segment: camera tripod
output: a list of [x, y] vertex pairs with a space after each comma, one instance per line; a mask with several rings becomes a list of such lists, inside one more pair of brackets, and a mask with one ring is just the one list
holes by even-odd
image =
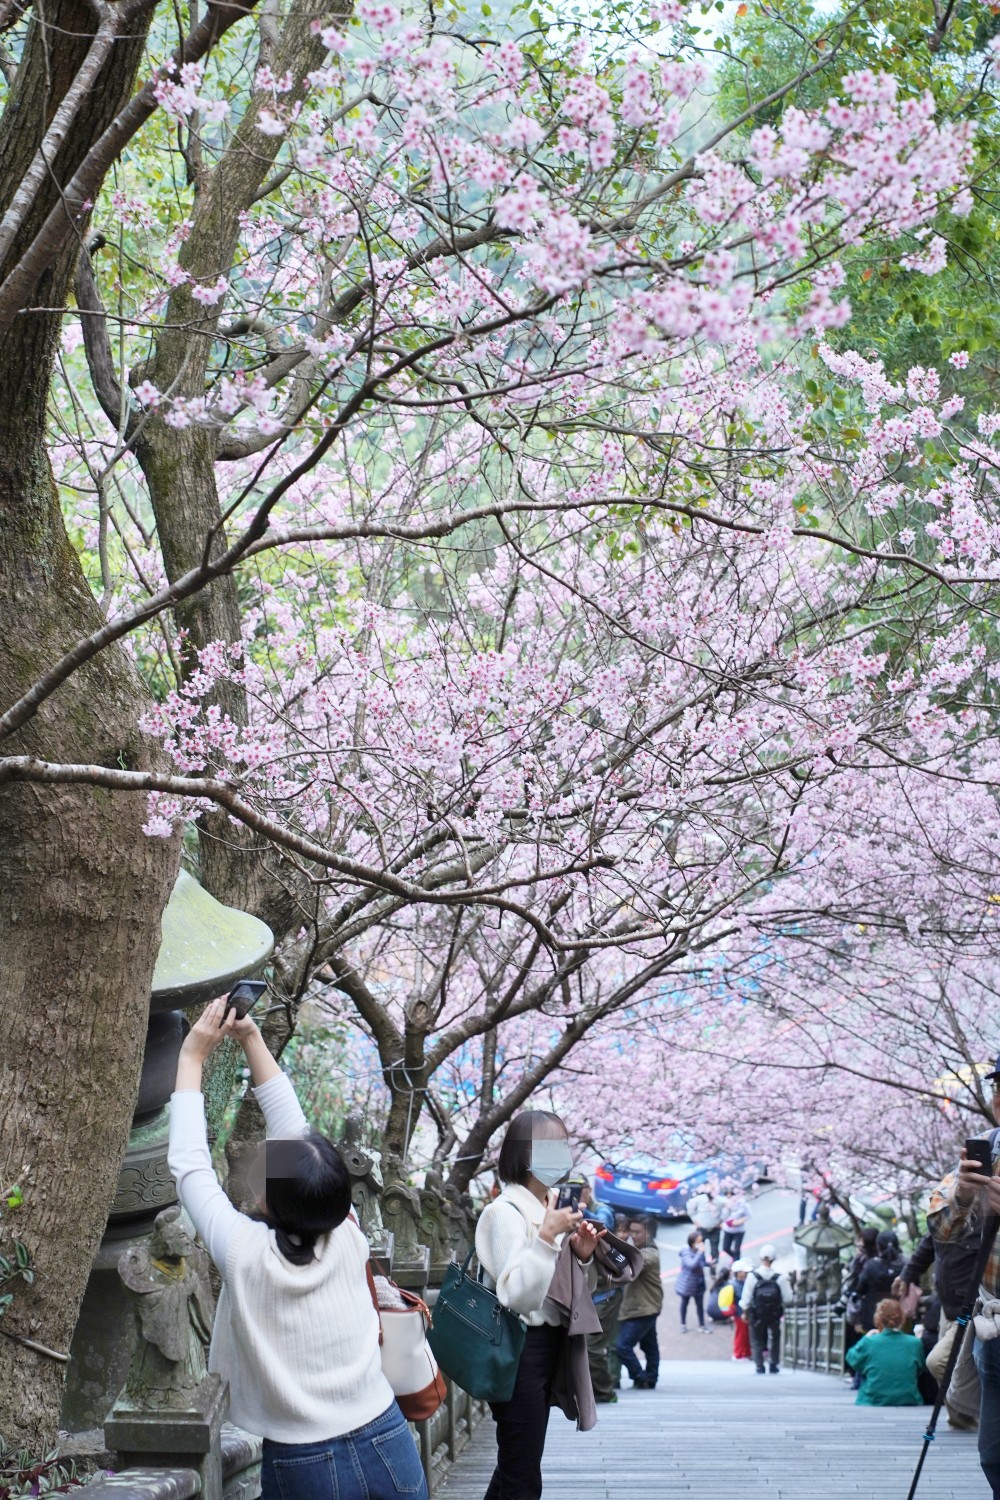
[[951, 1379], [961, 1353], [972, 1319], [981, 1283], [1000, 1225], [1000, 1216], [990, 1215], [984, 1220], [978, 1256], [970, 1279], [969, 1290], [957, 1320], [956, 1332], [946, 1367], [939, 1384], [937, 1397], [923, 1436], [923, 1444], [906, 1500], [913, 1500], [928, 1450], [935, 1437], [935, 1430]]

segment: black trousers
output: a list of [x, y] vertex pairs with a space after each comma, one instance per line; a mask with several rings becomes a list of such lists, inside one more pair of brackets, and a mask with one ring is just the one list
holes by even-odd
[[781, 1323], [780, 1318], [766, 1322], [749, 1322], [751, 1349], [756, 1366], [759, 1371], [764, 1369], [764, 1350], [768, 1353], [770, 1370], [775, 1371], [779, 1368], [780, 1353]]
[[702, 1235], [705, 1246], [710, 1253], [710, 1257], [714, 1262], [718, 1258], [720, 1242], [720, 1237], [722, 1232], [721, 1225], [713, 1229], [699, 1231]]
[[483, 1500], [540, 1500], [542, 1493], [541, 1465], [549, 1416], [552, 1383], [565, 1335], [561, 1326], [528, 1327], [511, 1401], [489, 1404], [496, 1424], [498, 1462]]

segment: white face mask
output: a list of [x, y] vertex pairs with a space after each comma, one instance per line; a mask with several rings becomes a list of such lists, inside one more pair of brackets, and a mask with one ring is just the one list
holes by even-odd
[[553, 1187], [568, 1176], [573, 1166], [573, 1157], [568, 1143], [563, 1140], [537, 1140], [532, 1142], [529, 1162], [531, 1174], [546, 1187]]

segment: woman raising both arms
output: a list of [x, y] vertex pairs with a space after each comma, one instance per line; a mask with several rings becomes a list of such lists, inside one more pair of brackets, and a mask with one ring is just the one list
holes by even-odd
[[[378, 1321], [366, 1280], [367, 1243], [352, 1215], [349, 1173], [332, 1142], [309, 1128], [289, 1080], [278, 1068], [252, 1019], [238, 1019], [222, 998], [209, 1004], [182, 1044], [171, 1105], [169, 1163], [181, 1201], [222, 1275], [222, 1289], [211, 1342], [209, 1368], [229, 1382], [231, 1420], [263, 1438], [262, 1500], [391, 1500], [402, 1494], [427, 1500], [427, 1490], [415, 1443], [381, 1368]], [[212, 1051], [230, 1035], [242, 1045], [267, 1128], [262, 1169], [256, 1179], [257, 1216], [242, 1215], [229, 1201], [216, 1178], [208, 1148], [201, 1071]]]

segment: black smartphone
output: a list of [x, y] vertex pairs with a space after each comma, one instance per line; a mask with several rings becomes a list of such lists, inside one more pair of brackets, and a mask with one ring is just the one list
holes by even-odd
[[226, 997], [226, 1004], [221, 1025], [229, 1015], [231, 1010], [235, 1011], [237, 1019], [244, 1019], [266, 990], [268, 985], [265, 980], [239, 980]]
[[979, 1165], [979, 1170], [986, 1176], [992, 1176], [993, 1169], [991, 1148], [989, 1139], [966, 1139], [965, 1144], [965, 1149], [968, 1157], [976, 1161]]
[[579, 1200], [584, 1184], [580, 1183], [564, 1183], [559, 1188], [556, 1204], [557, 1209], [571, 1208], [574, 1212], [579, 1210]]

